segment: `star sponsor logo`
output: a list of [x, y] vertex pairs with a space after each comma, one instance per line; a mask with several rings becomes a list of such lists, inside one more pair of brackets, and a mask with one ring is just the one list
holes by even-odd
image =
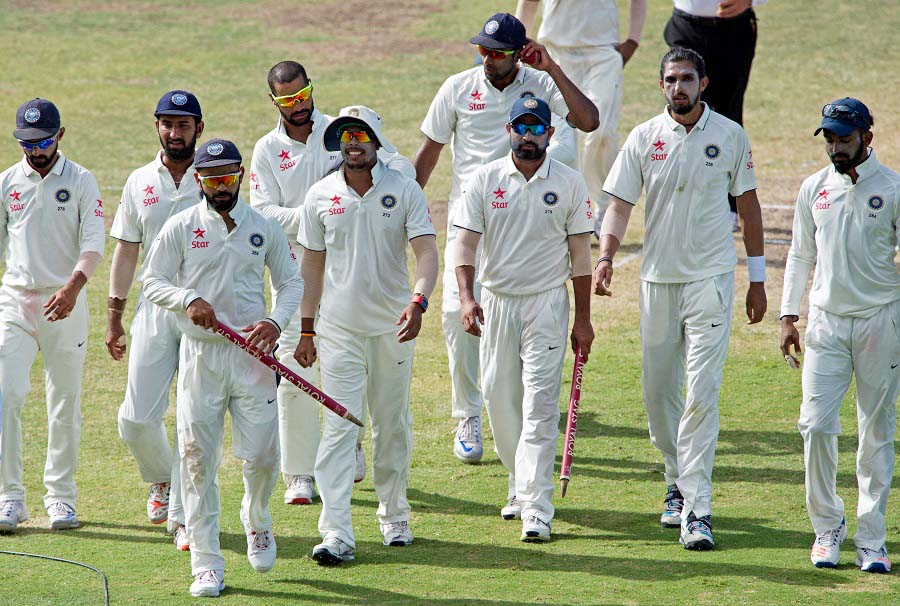
[[814, 205], [814, 209], [819, 211], [826, 210], [830, 209], [831, 203], [827, 201], [829, 194], [828, 190], [823, 188], [823, 190], [818, 193]]
[[258, 190], [260, 187], [257, 174], [251, 171], [250, 176], [250, 184], [251, 190]]
[[[668, 153], [664, 151], [666, 143], [659, 139], [654, 143], [652, 145], [655, 151], [650, 155], [652, 161], [663, 161], [667, 159]], [[655, 153], [657, 152], [664, 152], [662, 153]]]
[[12, 193], [11, 192], [9, 196], [11, 200], [9, 207], [10, 212], [18, 212], [24, 210], [24, 203], [20, 199], [21, 192], [14, 189]]
[[332, 216], [344, 214], [346, 210], [341, 204], [341, 197], [335, 194], [330, 200], [332, 203], [331, 208], [329, 208], [329, 215]]
[[96, 217], [103, 218], [104, 216], [103, 206], [102, 199], [98, 199], [96, 200], [97, 204], [97, 209], [96, 207], [94, 213]]
[[826, 189], [824, 187], [822, 191], [818, 193], [817, 198], [820, 198], [824, 200], [827, 200], [830, 192]]
[[508, 201], [505, 200], [505, 195], [507, 192], [507, 190], [503, 190], [501, 186], [498, 186], [498, 188], [492, 192], [494, 195], [494, 200], [491, 205], [491, 208], [496, 209], [503, 209], [508, 208]]
[[478, 111], [486, 109], [486, 103], [482, 101], [482, 97], [483, 93], [476, 89], [476, 90], [469, 94], [472, 100], [469, 104], [467, 108], [471, 111]]
[[20, 201], [20, 197], [21, 193], [14, 189], [14, 191], [10, 194], [10, 198], [11, 198], [16, 201]]
[[382, 197], [380, 201], [382, 206], [386, 209], [390, 210], [397, 206], [397, 199], [394, 195], [388, 194]]
[[752, 150], [748, 150], [748, 160], [746, 163], [746, 169], [751, 171], [754, 167], [754, 163], [752, 157]]
[[200, 227], [198, 227], [191, 232], [194, 234], [194, 238], [191, 244], [191, 249], [201, 249], [208, 248], [210, 243], [206, 241], [205, 230]]
[[590, 199], [586, 199], [585, 203], [587, 207], [586, 213], [586, 217], [589, 219], [593, 218], [592, 204]]
[[290, 158], [290, 153], [286, 150], [282, 149], [278, 156], [282, 161], [279, 166], [279, 167], [282, 172], [288, 170], [296, 165], [296, 160]]
[[145, 194], [143, 202], [143, 206], [146, 207], [151, 206], [155, 204], [159, 201], [159, 195], [154, 194], [154, 186], [149, 184], [142, 190]]

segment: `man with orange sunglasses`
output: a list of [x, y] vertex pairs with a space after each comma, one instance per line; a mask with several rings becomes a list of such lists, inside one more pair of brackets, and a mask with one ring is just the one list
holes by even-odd
[[[478, 168], [510, 153], [506, 126], [511, 109], [517, 100], [524, 97], [535, 97], [547, 102], [554, 114], [564, 118], [574, 127], [586, 132], [594, 131], [600, 123], [597, 108], [571, 81], [541, 45], [527, 39], [524, 25], [509, 13], [498, 13], [489, 18], [478, 35], [470, 39], [483, 58], [483, 64], [447, 78], [435, 97], [421, 126], [424, 139], [414, 160], [418, 182], [424, 189], [445, 145], [452, 142], [453, 170], [448, 206], [447, 238], [444, 258], [442, 320], [450, 367], [452, 417], [459, 420], [454, 442], [454, 455], [468, 464], [478, 462], [482, 456], [481, 425], [482, 395], [479, 385], [479, 339], [463, 331], [454, 256], [457, 228], [453, 225], [456, 208], [463, 198], [463, 187]], [[474, 297], [479, 298], [480, 286], [476, 281]], [[520, 59], [531, 66], [520, 65]]]

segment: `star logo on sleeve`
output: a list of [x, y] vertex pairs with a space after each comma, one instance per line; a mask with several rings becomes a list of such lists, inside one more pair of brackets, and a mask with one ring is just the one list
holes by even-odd
[[661, 139], [658, 139], [657, 142], [656, 142], [652, 144], [656, 151], [662, 151], [664, 150], [665, 142], [661, 141]]
[[335, 195], [330, 199], [332, 203], [332, 206], [340, 206], [341, 202], [341, 197]]
[[284, 150], [283, 150], [279, 153], [279, 157], [283, 160], [288, 160], [290, 159], [290, 155], [288, 151]]
[[496, 191], [491, 192], [495, 195], [495, 200], [506, 199], [504, 198], [506, 191], [507, 190], [502, 190], [502, 189], [499, 185]]
[[14, 189], [14, 190], [10, 195], [11, 198], [16, 201], [20, 201], [20, 195], [21, 193]]
[[154, 194], [154, 187], [151, 185], [147, 185], [143, 190], [145, 194], [149, 196]]
[[477, 90], [476, 90], [470, 94], [471, 98], [475, 101], [481, 101], [482, 99], [482, 93]]
[[203, 230], [203, 229], [199, 227], [192, 231], [194, 232], [195, 238], [193, 239], [205, 239], [205, 234], [206, 230]]
[[257, 178], [257, 174], [252, 172], [250, 174], [250, 178], [251, 182], [256, 182]]

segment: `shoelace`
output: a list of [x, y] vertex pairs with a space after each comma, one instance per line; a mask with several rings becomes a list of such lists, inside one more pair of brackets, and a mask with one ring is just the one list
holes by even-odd
[[404, 521], [400, 522], [393, 522], [389, 524], [389, 529], [387, 534], [394, 536], [399, 536], [404, 534], [408, 528], [408, 522]]
[[680, 513], [683, 508], [684, 503], [684, 499], [682, 497], [672, 496], [671, 497], [667, 496], [665, 500], [666, 508], [667, 511], [676, 511]]
[[215, 571], [211, 570], [207, 570], [199, 574], [198, 580], [203, 583], [213, 583], [219, 586], [219, 580]]
[[507, 507], [512, 507], [519, 506], [520, 504], [516, 497], [512, 497], [507, 503]]
[[270, 532], [267, 530], [260, 533], [254, 531], [250, 533], [253, 538], [253, 548], [261, 550], [267, 549], [270, 547], [270, 543], [271, 537]]
[[886, 557], [886, 553], [881, 550], [872, 550], [864, 547], [860, 549], [866, 557], [878, 558], [881, 557]]
[[292, 481], [291, 488], [299, 489], [307, 486], [311, 485], [311, 481], [308, 477], [302, 476], [295, 476]]
[[707, 521], [702, 518], [698, 518], [689, 522], [687, 527], [688, 533], [700, 532], [704, 534], [710, 534], [711, 529], [710, 525]]
[[539, 524], [545, 527], [550, 528], [550, 524], [542, 520], [536, 516], [532, 516], [527, 517], [526, 523], [531, 524]]
[[480, 435], [479, 422], [479, 417], [467, 417], [469, 418], [462, 419], [457, 430], [457, 434], [460, 436], [460, 440], [464, 442], [477, 441]]
[[162, 502], [168, 498], [166, 494], [168, 486], [164, 483], [157, 483], [151, 485], [150, 490], [150, 500], [158, 502]]
[[11, 500], [0, 502], [0, 517], [12, 517], [15, 512], [15, 502]]
[[815, 543], [816, 545], [824, 547], [830, 547], [839, 543], [840, 527], [818, 535], [817, 535]]
[[68, 505], [64, 503], [58, 502], [54, 502], [48, 509], [48, 516], [57, 516], [66, 517], [74, 514], [74, 509]]

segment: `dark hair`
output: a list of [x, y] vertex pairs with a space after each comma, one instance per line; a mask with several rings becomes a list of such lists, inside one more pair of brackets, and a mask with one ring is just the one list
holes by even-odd
[[699, 53], [691, 49], [680, 47], [676, 47], [671, 49], [664, 55], [660, 64], [660, 79], [662, 79], [665, 66], [670, 63], [681, 62], [689, 62], [693, 64], [698, 74], [698, 78], [702, 79], [706, 74], [706, 68], [704, 59]]
[[308, 82], [308, 77], [305, 68], [297, 62], [293, 61], [282, 61], [273, 66], [268, 73], [267, 81], [271, 92], [275, 93], [274, 86], [277, 83], [285, 83], [293, 81], [302, 76], [303, 80]]

